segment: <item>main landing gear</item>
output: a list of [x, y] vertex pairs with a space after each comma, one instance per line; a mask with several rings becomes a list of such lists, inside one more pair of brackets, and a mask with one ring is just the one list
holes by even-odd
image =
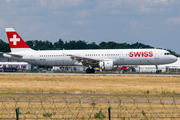
[[87, 68], [86, 71], [86, 73], [95, 73], [95, 72], [94, 68], [89, 69], [91, 68]]

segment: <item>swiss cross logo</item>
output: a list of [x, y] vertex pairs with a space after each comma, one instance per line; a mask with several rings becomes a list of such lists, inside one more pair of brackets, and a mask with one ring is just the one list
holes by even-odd
[[13, 42], [13, 45], [17, 45], [17, 42], [20, 42], [20, 38], [16, 38], [18, 37], [15, 35], [13, 35], [13, 38], [10, 38], [10, 41]]

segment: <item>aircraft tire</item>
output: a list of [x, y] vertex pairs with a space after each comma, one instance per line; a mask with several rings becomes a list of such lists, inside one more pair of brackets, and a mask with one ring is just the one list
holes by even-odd
[[157, 69], [156, 74], [159, 74], [159, 70], [158, 71]]
[[91, 69], [87, 68], [86, 71], [86, 73], [91, 73]]
[[86, 73], [95, 73], [95, 70], [93, 69], [87, 68], [86, 71]]
[[93, 69], [91, 69], [91, 73], [95, 73], [95, 70]]

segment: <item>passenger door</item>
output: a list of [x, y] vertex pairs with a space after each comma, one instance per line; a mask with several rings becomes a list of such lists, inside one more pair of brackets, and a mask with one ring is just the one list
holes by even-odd
[[159, 59], [159, 54], [157, 50], [155, 50], [154, 53], [154, 59]]
[[35, 57], [34, 52], [31, 52], [30, 57], [30, 61], [35, 61]]
[[120, 53], [120, 64], [123, 64], [124, 62], [124, 52], [122, 50]]

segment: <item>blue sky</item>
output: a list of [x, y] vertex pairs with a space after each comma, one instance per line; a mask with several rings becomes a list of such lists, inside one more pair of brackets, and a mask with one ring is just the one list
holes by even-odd
[[99, 43], [103, 41], [112, 41], [116, 42], [121, 43], [125, 42], [131, 44], [136, 42], [140, 42], [146, 44], [159, 48], [165, 48], [173, 50], [180, 54], [180, 0], [0, 0], [0, 38], [7, 42], [7, 39], [4, 27], [13, 27], [20, 35], [24, 40], [48, 40], [52, 42], [57, 42], [60, 38], [64, 40], [84, 40], [89, 43], [94, 42]]

